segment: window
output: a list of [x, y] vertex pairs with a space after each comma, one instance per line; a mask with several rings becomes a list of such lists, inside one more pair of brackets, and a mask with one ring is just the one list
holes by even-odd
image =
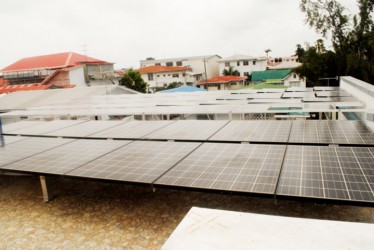
[[148, 75], [148, 79], [149, 81], [153, 81], [154, 80], [153, 75], [153, 73], [149, 73]]
[[155, 66], [161, 66], [161, 63], [155, 63]]
[[157, 77], [160, 77], [160, 75], [157, 75]]
[[225, 67], [230, 67], [230, 62], [225, 62]]
[[244, 76], [248, 76], [249, 74], [249, 72], [244, 72]]
[[256, 65], [256, 61], [254, 59], [253, 64], [254, 65]]
[[173, 66], [173, 62], [166, 62], [166, 66]]
[[163, 74], [163, 78], [164, 77], [167, 75]]
[[246, 66], [250, 63], [247, 61], [243, 61], [243, 65]]
[[238, 61], [237, 64], [237, 66], [240, 66], [240, 61]]
[[182, 61], [177, 61], [176, 64], [178, 66], [182, 66]]
[[174, 78], [178, 78], [179, 76], [179, 74], [177, 73], [173, 73], [172, 76]]
[[293, 78], [296, 79], [296, 74], [293, 74]]
[[181, 75], [184, 77], [187, 75], [184, 73]]
[[231, 86], [236, 85], [236, 82], [231, 82], [231, 84], [230, 82]]
[[168, 76], [171, 76], [171, 74], [168, 74]]

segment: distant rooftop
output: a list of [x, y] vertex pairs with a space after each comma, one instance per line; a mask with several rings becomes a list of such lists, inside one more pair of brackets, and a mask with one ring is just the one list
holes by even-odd
[[218, 61], [223, 62], [236, 61], [251, 60], [268, 60], [265, 58], [261, 58], [250, 56], [245, 55], [241, 54], [238, 54], [228, 57], [223, 58]]
[[191, 69], [184, 67], [162, 66], [148, 66], [150, 67], [145, 67], [138, 70], [139, 72], [144, 74], [145, 73], [153, 73], [170, 72], [174, 72], [187, 71]]
[[65, 52], [63, 53], [51, 54], [24, 58], [8, 66], [1, 70], [3, 72], [20, 71], [24, 70], [41, 69], [53, 69], [77, 66], [83, 64], [114, 64], [112, 63], [90, 57], [76, 53], [72, 52]]
[[275, 70], [257, 71], [253, 71], [252, 74], [252, 81], [254, 82], [263, 81], [271, 79], [283, 79], [288, 76], [291, 72], [291, 70], [287, 69], [285, 70]]
[[200, 56], [186, 57], [168, 58], [162, 59], [146, 60], [142, 60], [139, 62], [151, 62], [168, 61], [175, 61], [192, 60], [203, 60], [204, 58], [207, 59], [217, 56], [217, 57], [222, 58], [218, 55], [206, 55], [204, 56]]

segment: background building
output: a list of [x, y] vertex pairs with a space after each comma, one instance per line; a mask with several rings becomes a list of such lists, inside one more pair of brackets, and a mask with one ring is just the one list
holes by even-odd
[[258, 58], [250, 56], [237, 54], [229, 57], [223, 58], [219, 60], [219, 74], [223, 76], [223, 71], [231, 67], [239, 72], [238, 76], [247, 77], [247, 76], [252, 74], [253, 71], [259, 71], [266, 70], [267, 64], [267, 59], [265, 58]]
[[64, 53], [52, 54], [32, 57], [24, 58], [8, 66], [1, 70], [3, 76], [4, 86], [17, 85], [24, 85], [24, 88], [30, 87], [39, 87], [47, 85], [57, 87], [62, 87], [72, 85], [83, 87], [94, 85], [100, 85], [105, 84], [105, 80], [115, 76], [113, 67], [113, 63], [108, 62], [72, 52], [66, 52]]
[[191, 76], [186, 83], [187, 85], [191, 85], [195, 86], [200, 80], [207, 79], [218, 76], [219, 75], [218, 60], [222, 58], [217, 55], [206, 55], [208, 56], [185, 57], [164, 59], [156, 60], [157, 59], [145, 60], [140, 60], [140, 67], [142, 68], [152, 66], [185, 67], [191, 70], [185, 73]]

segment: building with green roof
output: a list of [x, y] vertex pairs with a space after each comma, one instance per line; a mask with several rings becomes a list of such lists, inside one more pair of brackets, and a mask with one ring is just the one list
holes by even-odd
[[257, 71], [253, 71], [252, 74], [252, 82], [283, 82], [283, 81], [287, 76], [291, 74], [291, 70], [290, 69], [287, 69], [283, 70], [275, 70]]

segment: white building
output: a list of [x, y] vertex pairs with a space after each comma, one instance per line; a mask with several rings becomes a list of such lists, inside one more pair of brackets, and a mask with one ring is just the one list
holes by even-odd
[[238, 71], [240, 75], [238, 76], [242, 76], [245, 77], [252, 74], [253, 71], [261, 71], [266, 70], [267, 64], [267, 59], [265, 58], [258, 58], [250, 56], [237, 54], [229, 57], [223, 58], [219, 60], [219, 74], [223, 76], [223, 73], [224, 69], [228, 69], [229, 67], [233, 67], [233, 69]]
[[148, 88], [153, 91], [157, 87], [165, 87], [169, 84], [175, 82], [180, 82], [184, 85], [190, 85], [194, 80], [193, 76], [190, 75], [191, 69], [185, 67], [161, 66], [150, 66], [139, 69], [140, 74], [144, 81], [148, 83]]
[[157, 66], [180, 67], [185, 67], [191, 69], [186, 74], [191, 76], [186, 83], [188, 85], [194, 85], [201, 80], [210, 78], [215, 77], [219, 75], [218, 64], [218, 60], [222, 58], [217, 55], [206, 55], [208, 56], [185, 57], [164, 59], [154, 60], [140, 60], [140, 67], [142, 68], [152, 66]]
[[295, 87], [307, 88], [306, 87], [306, 79], [302, 77], [301, 77], [295, 73], [290, 73], [288, 76], [283, 79], [284, 86]]

